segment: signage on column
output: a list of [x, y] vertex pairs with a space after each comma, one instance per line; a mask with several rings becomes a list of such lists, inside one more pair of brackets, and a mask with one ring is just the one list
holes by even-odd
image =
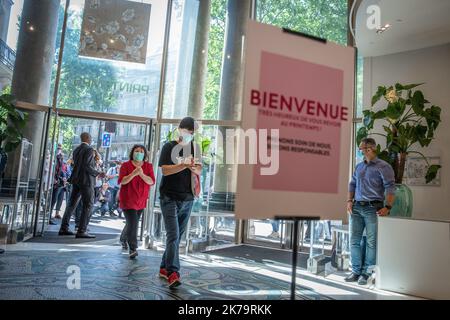
[[[257, 137], [258, 141], [246, 143], [245, 139], [240, 139], [238, 154], [248, 154], [248, 160], [244, 163], [239, 162], [236, 199], [236, 217], [243, 219], [271, 218], [275, 216], [318, 216], [323, 219], [346, 220], [346, 198], [348, 187], [350, 168], [352, 116], [353, 112], [355, 51], [353, 47], [347, 47], [285, 31], [276, 27], [249, 21], [245, 41], [245, 76], [242, 107], [242, 133], [247, 139]], [[257, 146], [260, 158], [251, 163], [252, 147]], [[272, 155], [270, 163], [260, 155]]]
[[105, 132], [104, 134], [103, 132], [102, 141], [102, 147], [105, 148], [110, 148], [111, 146], [111, 133], [109, 133]]

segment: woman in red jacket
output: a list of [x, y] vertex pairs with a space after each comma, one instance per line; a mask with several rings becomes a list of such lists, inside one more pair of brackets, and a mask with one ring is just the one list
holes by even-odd
[[120, 207], [123, 211], [126, 219], [126, 224], [124, 228], [123, 235], [128, 244], [129, 250], [129, 258], [133, 259], [138, 255], [137, 250], [137, 233], [139, 220], [143, 212], [146, 207], [150, 188], [155, 182], [154, 172], [152, 164], [148, 162], [148, 153], [146, 149], [143, 145], [134, 145], [130, 153], [129, 160], [121, 166], [118, 181], [120, 185], [119, 199]]

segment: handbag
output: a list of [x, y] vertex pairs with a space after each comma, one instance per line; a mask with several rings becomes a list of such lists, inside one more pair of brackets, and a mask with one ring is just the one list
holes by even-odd
[[[193, 194], [195, 198], [199, 198], [201, 193], [201, 186], [200, 179], [200, 175], [198, 175], [193, 172], [191, 172], [191, 182], [192, 194]], [[194, 158], [199, 158], [200, 154], [199, 153], [199, 148], [192, 142], [191, 142], [193, 150], [194, 150]]]
[[191, 173], [191, 182], [192, 192], [195, 198], [199, 198], [200, 196], [201, 191], [200, 176], [192, 172]]

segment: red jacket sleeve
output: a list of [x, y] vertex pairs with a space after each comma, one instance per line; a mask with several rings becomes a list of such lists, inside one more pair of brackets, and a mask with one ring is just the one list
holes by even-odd
[[147, 172], [145, 173], [148, 177], [149, 175], [153, 181], [153, 184], [151, 184], [151, 186], [154, 185], [156, 181], [155, 180], [154, 172], [153, 167], [154, 166], [150, 163], [148, 163], [147, 168]]
[[126, 162], [121, 166], [119, 174], [118, 182], [120, 185], [122, 181], [125, 176], [129, 175], [129, 166], [128, 162]]

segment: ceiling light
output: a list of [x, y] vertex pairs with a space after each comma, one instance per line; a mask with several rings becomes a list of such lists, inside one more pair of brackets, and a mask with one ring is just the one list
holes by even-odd
[[389, 24], [385, 24], [384, 26], [376, 30], [376, 31], [378, 34], [382, 33], [387, 30], [387, 29], [391, 27], [391, 25]]

